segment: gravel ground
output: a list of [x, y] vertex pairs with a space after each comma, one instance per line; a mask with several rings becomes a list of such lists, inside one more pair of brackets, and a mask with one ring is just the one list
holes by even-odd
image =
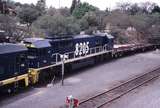
[[101, 92], [110, 88], [117, 84], [118, 84], [124, 81], [137, 75], [141, 74], [154, 68], [160, 65], [160, 54], [155, 52], [149, 52], [147, 53], [139, 54], [128, 57], [127, 57], [120, 59], [107, 63], [88, 69], [84, 70], [78, 74], [69, 77], [65, 79], [64, 86], [62, 87], [59, 82], [54, 86], [50, 87], [38, 88], [36, 88], [28, 92], [15, 97], [4, 101], [0, 102], [0, 107], [3, 108], [58, 108], [63, 105], [65, 104], [65, 100], [66, 96], [71, 95], [78, 98], [80, 100], [93, 95], [97, 93]]
[[115, 101], [109, 105], [104, 106], [104, 108], [159, 108], [160, 106], [160, 78], [155, 81], [145, 85], [145, 86], [138, 88], [126, 95]]

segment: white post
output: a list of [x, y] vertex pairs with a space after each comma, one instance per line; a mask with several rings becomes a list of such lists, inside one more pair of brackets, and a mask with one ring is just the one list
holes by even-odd
[[64, 55], [60, 55], [62, 64], [62, 82], [61, 83], [63, 87], [64, 84], [64, 68], [65, 60], [68, 59], [68, 55], [62, 54]]
[[57, 64], [59, 57], [58, 59], [59, 55], [57, 52], [56, 57], [56, 62]]
[[62, 82], [61, 83], [63, 87], [64, 84], [64, 56], [63, 54], [62, 63]]

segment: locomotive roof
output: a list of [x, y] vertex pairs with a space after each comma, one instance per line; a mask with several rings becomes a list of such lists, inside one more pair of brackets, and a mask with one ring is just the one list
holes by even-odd
[[82, 34], [84, 35], [80, 34], [78, 35], [66, 36], [68, 35], [61, 37], [57, 36], [53, 37], [49, 36], [50, 37], [46, 37], [46, 39], [55, 40], [55, 41], [58, 40], [69, 40], [73, 39], [86, 38], [91, 38], [97, 36], [95, 37], [100, 36], [107, 36], [107, 38], [111, 39], [115, 38], [113, 36], [107, 33], [97, 33], [92, 35]]
[[0, 54], [13, 53], [18, 52], [27, 51], [27, 48], [23, 45], [19, 44], [5, 43], [0, 43]]
[[32, 44], [30, 45], [34, 48], [41, 48], [50, 47], [51, 46], [49, 42], [50, 40], [49, 39], [37, 38], [25, 38], [23, 41], [25, 42], [23, 43], [27, 43]]
[[80, 35], [76, 35], [68, 36], [70, 35], [66, 36], [68, 35], [61, 37], [62, 36], [58, 37], [59, 36], [53, 37], [46, 37], [46, 39], [55, 40], [69, 40], [73, 39], [82, 38], [94, 37], [94, 35], [84, 35], [78, 34]]
[[110, 34], [106, 33], [97, 33], [93, 35], [98, 36], [107, 36], [107, 38], [111, 39], [115, 38]]
[[81, 35], [82, 34], [74, 36], [74, 38], [85, 38], [94, 37], [94, 35], [85, 35], [87, 34]]
[[57, 35], [53, 36], [48, 36], [45, 38], [50, 39], [59, 39], [70, 38], [71, 39], [77, 37], [90, 37], [92, 35], [84, 35], [80, 34], [78, 35], [70, 35], [58, 36]]
[[52, 41], [57, 41], [68, 40], [77, 39], [86, 38], [101, 37], [105, 36], [104, 37], [106, 36], [108, 39], [112, 39], [115, 38], [111, 35], [107, 33], [95, 33], [97, 34], [89, 35], [85, 34], [81, 35], [83, 34], [68, 36], [66, 35], [62, 37], [61, 36], [57, 36], [53, 37], [49, 36], [44, 39], [45, 38], [26, 38], [23, 40], [25, 44], [26, 43], [32, 44], [32, 47], [37, 48], [41, 48], [50, 47], [51, 46], [50, 43]]
[[79, 34], [81, 35], [77, 35], [67, 36], [68, 35], [61, 37], [57, 37], [59, 36], [53, 37], [47, 37], [45, 38], [50, 40], [48, 41], [60, 41], [71, 40], [75, 39], [88, 38], [94, 37], [94, 35], [83, 35]]

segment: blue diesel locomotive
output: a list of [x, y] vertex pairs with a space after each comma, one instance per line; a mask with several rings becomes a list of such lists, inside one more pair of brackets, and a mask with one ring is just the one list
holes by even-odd
[[[27, 38], [23, 40], [23, 45], [17, 44], [0, 44], [0, 84], [3, 85], [13, 83], [20, 80], [24, 80], [26, 85], [28, 85], [28, 81], [27, 81], [30, 75], [31, 74], [27, 75], [29, 73], [29, 69], [37, 69], [52, 65], [54, 65], [56, 62], [61, 61], [60, 54], [68, 54], [69, 58], [68, 59], [81, 57], [92, 53], [91, 48], [94, 48], [102, 46], [107, 46], [107, 49], [110, 50], [113, 48], [113, 42], [114, 38], [111, 35], [103, 33], [98, 33], [100, 34], [88, 35], [79, 35], [71, 37], [63, 38], [53, 37], [55, 38], [48, 37], [44, 39], [40, 38]], [[20, 76], [23, 75], [25, 76]]]
[[17, 44], [5, 43], [1, 43], [0, 46], [0, 86], [7, 85], [8, 85], [16, 81], [23, 80], [24, 78], [26, 86], [28, 85], [27, 77], [28, 77], [27, 73], [28, 69], [28, 62], [26, 57], [28, 56], [26, 55], [28, 50], [24, 45]]
[[48, 37], [47, 39], [37, 38], [27, 38], [23, 40], [23, 42], [26, 46], [28, 49], [28, 55], [27, 57], [29, 61], [29, 67], [32, 68], [38, 68], [54, 64], [57, 61], [60, 61], [60, 57], [59, 55], [56, 61], [55, 54], [63, 54], [73, 52], [71, 56], [70, 54], [70, 58], [73, 58], [73, 56], [77, 56], [75, 57], [87, 55], [89, 53], [89, 49], [92, 48], [103, 46], [108, 46], [108, 49], [112, 49], [113, 47], [113, 36], [106, 34], [96, 34], [94, 35], [78, 35], [73, 37], [65, 38], [54, 38]]

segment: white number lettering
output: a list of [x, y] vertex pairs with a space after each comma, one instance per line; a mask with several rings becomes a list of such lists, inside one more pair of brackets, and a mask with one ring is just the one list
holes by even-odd
[[86, 54], [86, 43], [84, 41], [83, 46], [83, 54]]
[[79, 48], [80, 47], [79, 53], [80, 57], [83, 53], [83, 44], [81, 42], [80, 44]]
[[89, 42], [87, 42], [86, 49], [86, 54], [89, 53]]
[[75, 46], [76, 50], [75, 48], [75, 55], [78, 56], [79, 52], [79, 46], [78, 42]]
[[88, 53], [89, 51], [89, 42], [85, 42], [81, 43], [77, 43], [75, 46], [75, 54], [76, 56], [80, 55], [80, 56]]

